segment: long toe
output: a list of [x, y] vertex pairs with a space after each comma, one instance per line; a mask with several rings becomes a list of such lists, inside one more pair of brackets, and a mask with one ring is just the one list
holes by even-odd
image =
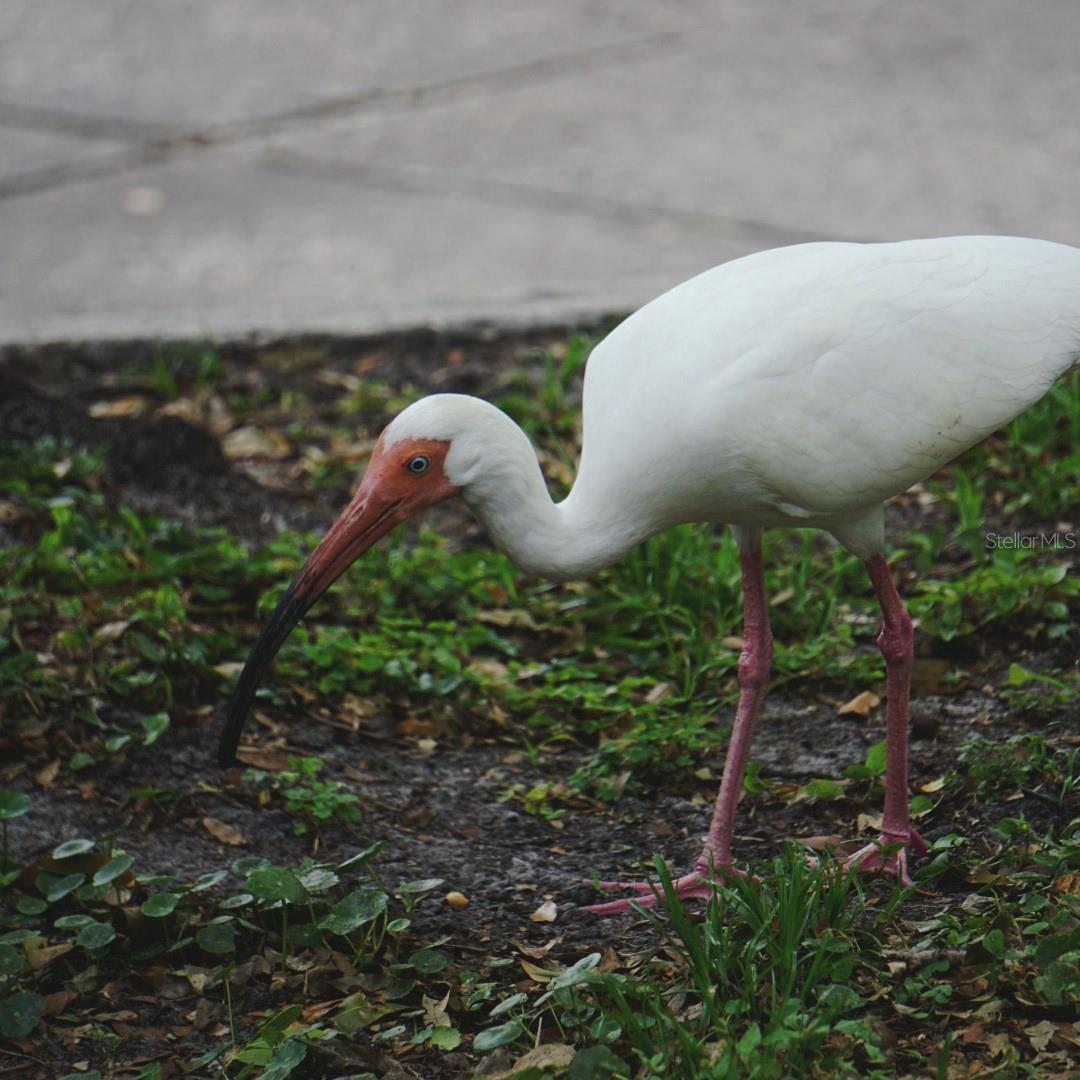
[[914, 827], [909, 827], [909, 832], [908, 847], [919, 853], [926, 853], [929, 849], [929, 845]]
[[[595, 884], [607, 891], [623, 890], [631, 892], [635, 895], [585, 907], [580, 910], [596, 915], [605, 916], [626, 913], [635, 909], [655, 906], [664, 894], [661, 885], [657, 883], [601, 881], [586, 883]], [[713, 894], [713, 881], [706, 872], [698, 869], [673, 881], [674, 893], [682, 900], [697, 898], [707, 898]], [[726, 866], [726, 871], [737, 872]]]
[[648, 908], [654, 906], [659, 898], [654, 894], [646, 895], [639, 892], [635, 896], [582, 907], [580, 911], [602, 917], [628, 913], [640, 908]]
[[879, 840], [863, 846], [845, 860], [844, 867], [845, 871], [867, 874], [886, 874], [895, 875], [903, 886], [913, 888], [914, 884], [908, 872], [907, 848], [923, 853], [929, 848], [924, 839], [912, 828], [906, 838], [893, 834], [883, 834]]
[[659, 889], [659, 885], [654, 885], [650, 883], [586, 879], [582, 879], [582, 884], [593, 886], [605, 891], [620, 891], [629, 890], [641, 894], [650, 894]]

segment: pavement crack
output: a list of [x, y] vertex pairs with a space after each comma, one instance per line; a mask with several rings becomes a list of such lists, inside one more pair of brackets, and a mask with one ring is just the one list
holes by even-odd
[[684, 43], [694, 46], [690, 30], [678, 30], [478, 73], [472, 73], [425, 86], [390, 89], [377, 88], [307, 104], [265, 116], [199, 128], [79, 114], [67, 111], [0, 101], [0, 125], [35, 130], [45, 130], [102, 139], [121, 139], [135, 144], [127, 149], [89, 161], [77, 161], [18, 174], [0, 180], [0, 199], [23, 196], [113, 175], [183, 156], [195, 156], [218, 147], [234, 146], [275, 136], [314, 121], [332, 120], [368, 110], [408, 110], [447, 103], [514, 86], [542, 84], [588, 68], [612, 67], [656, 58], [661, 47]]
[[519, 206], [526, 205], [561, 212], [641, 223], [665, 220], [685, 225], [707, 226], [726, 230], [737, 229], [747, 240], [767, 246], [843, 238], [798, 226], [755, 220], [734, 215], [687, 209], [661, 204], [540, 186], [520, 182], [449, 173], [424, 167], [391, 167], [318, 158], [293, 151], [277, 151], [263, 158], [263, 166], [269, 170], [358, 183], [365, 187], [400, 194], [427, 194], [481, 202]]
[[157, 143], [126, 148], [92, 158], [43, 168], [0, 178], [0, 200], [5, 200], [119, 175], [136, 169], [163, 162], [173, 156], [167, 148]]
[[76, 136], [88, 139], [135, 142], [152, 140], [157, 141], [177, 136], [183, 130], [177, 125], [120, 117], [81, 113], [50, 107], [37, 106], [0, 99], [0, 126], [17, 129]]
[[251, 134], [278, 133], [279, 127], [296, 121], [329, 118], [375, 107], [404, 110], [453, 102], [495, 90], [545, 83], [580, 71], [587, 65], [593, 70], [657, 59], [657, 47], [685, 42], [690, 48], [696, 45], [688, 31], [671, 31], [619, 43], [597, 46], [573, 53], [543, 58], [509, 67], [474, 73], [419, 87], [369, 90], [353, 95], [310, 104], [247, 122]]

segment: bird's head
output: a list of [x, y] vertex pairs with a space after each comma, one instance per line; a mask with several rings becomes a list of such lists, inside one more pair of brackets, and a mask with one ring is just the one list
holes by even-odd
[[358, 557], [395, 526], [418, 511], [460, 493], [475, 477], [481, 461], [486, 427], [510, 423], [503, 413], [483, 401], [458, 395], [436, 395], [419, 400], [404, 411], [380, 434], [359, 489], [313, 552], [262, 629], [248, 657], [230, 701], [219, 748], [219, 760], [224, 768], [233, 762], [240, 734], [260, 679], [296, 623]]

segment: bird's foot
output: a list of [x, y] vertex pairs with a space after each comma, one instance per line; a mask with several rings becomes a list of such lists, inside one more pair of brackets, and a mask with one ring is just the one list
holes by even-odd
[[909, 826], [904, 830], [884, 830], [878, 840], [864, 846], [848, 857], [843, 864], [846, 872], [894, 874], [903, 886], [912, 888], [914, 884], [907, 870], [907, 853], [909, 848], [920, 853], [928, 850], [928, 844], [913, 827]]
[[[586, 880], [585, 884], [595, 885], [606, 891], [630, 891], [634, 895], [603, 903], [582, 907], [582, 911], [601, 916], [605, 916], [630, 912], [636, 907], [652, 907], [664, 898], [665, 893], [660, 883], [645, 882], [598, 881]], [[693, 871], [673, 881], [673, 891], [680, 900], [711, 897], [716, 877], [746, 877], [745, 873], [728, 864], [714, 865], [711, 870], [707, 864], [699, 863]]]

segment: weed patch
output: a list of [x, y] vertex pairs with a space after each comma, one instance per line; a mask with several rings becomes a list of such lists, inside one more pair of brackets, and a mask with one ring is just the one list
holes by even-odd
[[[631, 853], [697, 851], [737, 690], [741, 621], [738, 553], [727, 531], [687, 526], [654, 538], [590, 582], [554, 586], [524, 577], [498, 552], [428, 530], [398, 532], [342, 579], [291, 637], [257, 699], [247, 772], [219, 781], [208, 765], [218, 711], [257, 628], [318, 538], [287, 527], [271, 539], [188, 523], [127, 496], [106, 453], [56, 438], [0, 445], [0, 1039], [42, 1074], [171, 1076], [166, 1058], [138, 1060], [148, 1044], [165, 1045], [190, 1073], [233, 1077], [376, 1076], [402, 1068], [438, 1079], [474, 1074], [609, 1077], [1069, 1075], [1080, 1043], [1080, 811], [1077, 803], [1076, 557], [1066, 547], [989, 545], [987, 532], [1069, 532], [1077, 499], [1080, 383], [1074, 377], [1014, 424], [892, 508], [903, 541], [891, 564], [917, 621], [925, 715], [913, 740], [912, 811], [932, 846], [912, 891], [844, 877], [793, 852], [763, 860], [796, 835], [822, 848], [876, 822], [884, 766], [878, 614], [860, 563], [810, 531], [766, 535], [766, 587], [775, 639], [774, 681], [740, 813], [739, 853], [757, 876], [723, 883], [704, 905], [680, 903], [665, 863], [651, 864], [663, 902], [636, 920], [596, 923], [572, 914], [592, 893], [571, 883], [595, 866], [617, 873]], [[130, 391], [146, 414], [193, 417], [218, 433], [234, 465], [271, 482], [285, 520], [299, 491], [349, 489], [379, 425], [428, 386], [368, 357], [274, 354], [247, 365], [195, 348], [156, 354], [101, 383], [113, 414]], [[536, 440], [553, 492], [568, 488], [579, 439], [580, 374], [591, 342], [582, 337], [525, 346], [510, 363], [478, 365], [447, 358], [438, 385], [499, 399]]]

